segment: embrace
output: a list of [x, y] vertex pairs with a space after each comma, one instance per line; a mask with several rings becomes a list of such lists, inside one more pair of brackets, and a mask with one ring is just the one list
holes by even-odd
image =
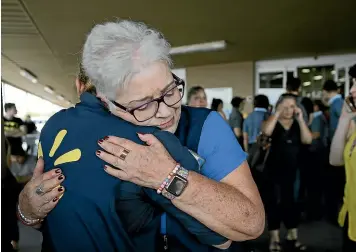
[[257, 238], [264, 231], [265, 217], [263, 205], [246, 160], [246, 156], [229, 126], [219, 114], [203, 108], [191, 108], [182, 105], [185, 83], [171, 72], [170, 45], [160, 33], [144, 24], [126, 20], [96, 25], [90, 32], [84, 45], [80, 70], [76, 83], [80, 101], [75, 107], [60, 111], [49, 119], [41, 133], [39, 148], [39, 159], [32, 179], [25, 187], [19, 196], [18, 215], [21, 221], [27, 225], [40, 229], [43, 235], [43, 251], [94, 251], [212, 251], [231, 248], [232, 241], [243, 241]]

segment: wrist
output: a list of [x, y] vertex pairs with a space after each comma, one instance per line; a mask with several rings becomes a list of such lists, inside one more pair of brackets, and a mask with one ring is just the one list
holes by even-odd
[[20, 221], [25, 225], [30, 226], [35, 226], [39, 225], [42, 221], [42, 219], [38, 218], [31, 218], [26, 216], [22, 211], [20, 207], [20, 204], [17, 204], [17, 216]]

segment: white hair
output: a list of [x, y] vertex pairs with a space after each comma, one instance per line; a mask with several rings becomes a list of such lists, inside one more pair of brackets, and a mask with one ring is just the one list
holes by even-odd
[[161, 33], [153, 29], [149, 28], [146, 24], [127, 20], [120, 20], [116, 22], [110, 22], [96, 25], [89, 34], [84, 45], [82, 59], [82, 65], [92, 84], [96, 87], [97, 91], [102, 93], [110, 99], [115, 99], [118, 90], [125, 87], [135, 73], [137, 73], [145, 67], [154, 62], [161, 61], [165, 61], [170, 67], [172, 63], [169, 52], [171, 47], [169, 43], [165, 40]]

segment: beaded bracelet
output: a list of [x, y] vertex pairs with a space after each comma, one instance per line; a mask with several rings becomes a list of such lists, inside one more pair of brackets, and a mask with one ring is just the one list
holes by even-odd
[[41, 223], [42, 219], [32, 219], [25, 217], [25, 215], [21, 212], [19, 204], [17, 204], [17, 216], [20, 221], [25, 225], [28, 226], [33, 226], [38, 224]]
[[170, 174], [167, 177], [162, 183], [160, 187], [157, 189], [157, 193], [160, 194], [161, 194], [166, 185], [167, 185], [175, 174], [176, 174], [180, 167], [180, 165], [178, 162], [177, 164]]

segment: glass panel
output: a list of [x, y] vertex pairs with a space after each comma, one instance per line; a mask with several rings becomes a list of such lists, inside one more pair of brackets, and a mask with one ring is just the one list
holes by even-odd
[[342, 96], [344, 99], [344, 95], [346, 80], [346, 73], [345, 68], [339, 68], [341, 69], [337, 69], [338, 76], [337, 83], [339, 88], [339, 92]]
[[334, 65], [330, 65], [328, 66], [322, 66], [306, 67], [302, 67], [298, 68], [297, 73], [298, 71], [298, 76], [301, 80], [302, 84], [302, 95], [305, 96], [309, 97], [313, 99], [319, 99], [321, 98], [322, 90], [323, 83], [327, 80], [332, 79], [334, 79], [333, 74]]
[[281, 72], [263, 73], [261, 73], [259, 74], [260, 88], [283, 88], [283, 73], [281, 70]]

